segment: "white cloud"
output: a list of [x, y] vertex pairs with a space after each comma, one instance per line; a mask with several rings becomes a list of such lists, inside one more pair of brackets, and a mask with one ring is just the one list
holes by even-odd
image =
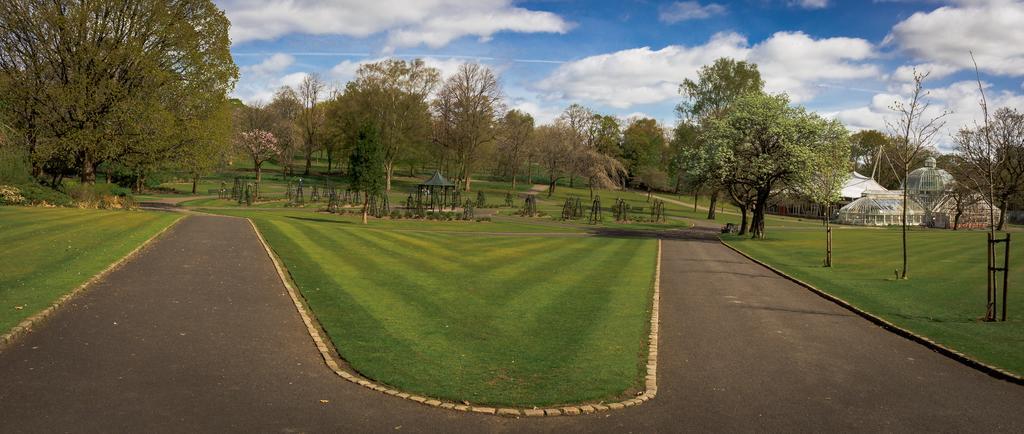
[[549, 97], [596, 102], [619, 108], [628, 108], [635, 105], [655, 103], [678, 99], [678, 85], [686, 78], [695, 79], [698, 69], [721, 57], [726, 57], [757, 62], [769, 92], [787, 92], [795, 102], [808, 101], [820, 90], [819, 82], [869, 78], [880, 74], [878, 67], [865, 62], [875, 56], [873, 45], [863, 39], [847, 38], [814, 39], [801, 32], [779, 32], [762, 42], [751, 47], [744, 36], [734, 33], [715, 34], [706, 44], [692, 47], [671, 45], [656, 51], [646, 47], [593, 56], [564, 64], [537, 85], [538, 90], [548, 93]]
[[965, 69], [974, 67], [969, 53], [973, 51], [981, 70], [998, 75], [1019, 76], [1024, 74], [1024, 3], [1018, 0], [958, 0], [956, 5], [941, 7], [930, 12], [919, 12], [895, 25], [886, 39], [887, 43], [895, 44], [910, 55], [918, 59]]
[[[940, 150], [947, 152], [952, 150], [952, 137], [961, 127], [978, 125], [983, 122], [983, 117], [979, 104], [980, 97], [976, 81], [959, 81], [944, 87], [928, 89], [928, 99], [932, 104], [924, 116], [929, 119], [945, 111], [950, 112], [944, 119], [946, 123], [943, 131], [937, 139]], [[903, 94], [880, 93], [875, 95], [869, 105], [840, 111], [834, 116], [853, 130], [870, 129], [887, 131], [886, 121], [895, 119], [895, 114], [890, 108], [897, 99], [905, 102], [909, 95]], [[985, 88], [990, 110], [1006, 107], [1024, 110], [1024, 95], [1008, 90], [996, 91], [989, 83], [983, 83]]]
[[529, 33], [540, 32], [566, 33], [573, 25], [554, 13], [516, 7], [511, 0], [405, 0], [383, 1], [346, 0], [222, 0], [218, 2], [232, 22], [231, 37], [235, 43], [257, 40], [269, 40], [291, 33], [343, 35], [357, 37], [364, 37], [383, 32], [387, 34], [387, 50], [424, 45], [434, 48], [441, 47], [460, 37], [475, 36], [486, 42], [496, 33], [504, 31]]
[[792, 5], [798, 6], [807, 9], [820, 9], [825, 8], [829, 6], [829, 0], [794, 0], [790, 1], [791, 6]]
[[262, 62], [252, 65], [241, 67], [241, 73], [244, 74], [262, 76], [278, 74], [286, 69], [295, 62], [295, 58], [291, 55], [283, 53], [276, 53], [264, 59]]
[[726, 13], [726, 7], [716, 3], [711, 3], [706, 5], [702, 5], [697, 1], [686, 1], [682, 2], [675, 2], [668, 5], [664, 5], [659, 8], [659, 20], [668, 23], [675, 23], [683, 21], [701, 19], [706, 19], [716, 15], [721, 15]]

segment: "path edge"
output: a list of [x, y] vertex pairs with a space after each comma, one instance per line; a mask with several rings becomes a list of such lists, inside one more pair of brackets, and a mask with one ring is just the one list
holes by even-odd
[[1024, 386], [1024, 377], [1015, 374], [999, 367], [980, 361], [954, 349], [939, 343], [925, 336], [913, 332], [867, 311], [861, 309], [841, 298], [831, 294], [792, 276], [768, 264], [749, 255], [719, 238], [720, 243], [735, 252], [780, 276], [847, 310], [852, 312], [890, 332], [926, 347], [940, 354], [995, 378]]
[[59, 297], [52, 304], [41, 311], [24, 319], [9, 331], [0, 336], [0, 353], [12, 346], [31, 332], [33, 328], [40, 326], [43, 322], [54, 314], [64, 305], [81, 294], [114, 271], [128, 262], [187, 217], [181, 216], [171, 223], [144, 241], [135, 248], [75, 288]]
[[344, 370], [335, 358], [337, 353], [332, 351], [320, 331], [319, 322], [305, 304], [305, 300], [292, 283], [290, 275], [251, 218], [245, 218], [250, 224], [271, 260], [309, 334], [328, 368], [340, 377], [360, 386], [392, 396], [433, 407], [451, 410], [509, 417], [538, 417], [589, 414], [632, 407], [654, 399], [657, 394], [657, 362], [659, 319], [661, 265], [662, 259], [662, 240], [658, 238], [658, 244], [654, 278], [646, 370], [644, 379], [645, 391], [634, 398], [612, 403], [564, 405], [525, 408], [478, 406], [445, 401], [435, 398], [412, 394], [386, 386], [353, 373]]

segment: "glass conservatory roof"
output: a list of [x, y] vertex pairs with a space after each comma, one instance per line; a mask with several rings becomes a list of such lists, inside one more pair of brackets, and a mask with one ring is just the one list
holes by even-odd
[[925, 160], [925, 167], [916, 169], [908, 175], [906, 186], [911, 193], [928, 192], [943, 192], [950, 188], [954, 178], [947, 171], [937, 168], [935, 158], [930, 157]]

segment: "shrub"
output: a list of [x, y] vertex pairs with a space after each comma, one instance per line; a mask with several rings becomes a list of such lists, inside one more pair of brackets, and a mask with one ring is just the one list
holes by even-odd
[[0, 205], [19, 205], [26, 202], [25, 197], [21, 195], [21, 191], [17, 187], [4, 185], [0, 185]]

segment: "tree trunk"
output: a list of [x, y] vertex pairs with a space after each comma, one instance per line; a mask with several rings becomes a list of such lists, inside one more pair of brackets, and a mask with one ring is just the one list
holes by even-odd
[[557, 180], [557, 178], [555, 179], [551, 179], [549, 182], [549, 186], [548, 193], [547, 197], [550, 198], [554, 192]]
[[824, 262], [824, 267], [832, 267], [832, 259], [831, 255], [832, 249], [832, 242], [830, 222], [829, 215], [830, 213], [829, 206], [825, 206], [825, 214], [823, 218], [823, 222], [826, 230], [826, 254]]
[[770, 187], [763, 190], [759, 190], [755, 200], [753, 214], [753, 218], [750, 231], [753, 239], [765, 239], [765, 232], [764, 228], [765, 224], [765, 214], [768, 198], [771, 193]]
[[741, 221], [740, 228], [738, 234], [741, 236], [747, 234], [748, 224], [748, 206], [740, 206], [741, 216]]
[[954, 217], [954, 222], [953, 229], [954, 231], [958, 230], [960, 221], [963, 213], [962, 211], [958, 209]]
[[82, 184], [95, 184], [96, 175], [95, 170], [96, 164], [90, 152], [88, 151], [83, 151], [80, 176], [80, 180]]
[[513, 170], [512, 176], [511, 187], [511, 191], [513, 191], [513, 193], [516, 189], [516, 175], [517, 175], [515, 170]]
[[715, 189], [711, 194], [710, 198], [710, 202], [708, 212], [707, 219], [712, 220], [716, 220], [716, 210], [719, 193], [719, 189]]
[[465, 179], [465, 191], [467, 192], [471, 191], [471, 179], [467, 172]]
[[694, 194], [694, 212], [695, 214], [698, 210], [699, 192], [700, 191], [695, 191]]
[[[905, 184], [903, 191], [902, 218], [902, 254], [903, 266], [901, 275], [901, 279], [907, 279], [907, 266], [908, 262], [907, 245], [907, 214], [908, 216], [907, 208], [908, 192]], [[905, 166], [904, 176], [904, 180], [906, 180], [910, 170]]]
[[333, 152], [329, 150], [326, 153], [328, 165], [327, 172], [327, 174], [330, 174], [332, 170], [332, 162]]
[[305, 154], [305, 160], [306, 158], [305, 165], [304, 176], [309, 176], [311, 168], [312, 153], [312, 149], [308, 148], [306, 153]]
[[369, 194], [363, 194], [364, 200], [362, 212], [362, 224], [368, 224], [368, 210]]
[[650, 203], [652, 191], [650, 186], [648, 184], [647, 189], [647, 197], [646, 201]]
[[997, 230], [1003, 232], [1006, 221], [1006, 213], [1008, 198], [1005, 194], [1000, 198], [999, 203], [1000, 203], [999, 208], [1001, 210], [997, 225]]
[[391, 184], [394, 168], [394, 164], [389, 162], [390, 163], [385, 163], [386, 188], [385, 192], [391, 192]]
[[254, 165], [256, 173], [256, 182], [260, 184], [261, 178], [261, 170], [262, 162], [258, 162], [254, 161]]
[[197, 193], [197, 186], [199, 178], [199, 175], [194, 175], [193, 178], [191, 193], [194, 195]]

